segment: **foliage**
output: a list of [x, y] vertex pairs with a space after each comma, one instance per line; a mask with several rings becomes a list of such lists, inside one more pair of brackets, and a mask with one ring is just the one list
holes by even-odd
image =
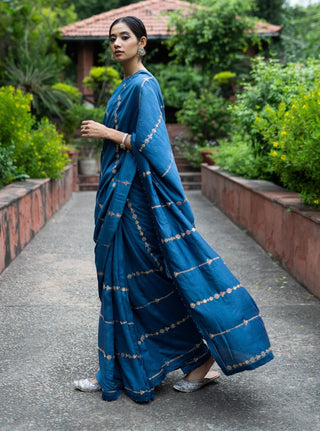
[[104, 0], [92, 0], [89, 2], [86, 0], [74, 0], [72, 2], [79, 17], [79, 19], [84, 19], [92, 16], [98, 14], [127, 5], [140, 1], [142, 0], [108, 0], [107, 2]]
[[283, 18], [285, 11], [285, 6], [286, 0], [255, 0], [254, 13], [254, 15], [267, 21], [273, 24], [282, 24]]
[[208, 142], [212, 142], [229, 135], [230, 115], [227, 109], [228, 103], [226, 100], [216, 94], [217, 93], [212, 91], [210, 92], [202, 92], [199, 97], [193, 92], [189, 94], [183, 105], [183, 109], [178, 112], [177, 117], [178, 121], [188, 127], [188, 129], [192, 132], [193, 140], [203, 146]]
[[277, 174], [278, 174], [283, 185], [290, 189], [301, 193], [303, 199], [310, 204], [320, 208], [320, 172], [319, 168], [320, 162], [320, 84], [317, 82], [312, 92], [307, 93], [302, 89], [297, 97], [287, 106], [283, 101], [277, 109], [267, 107], [265, 122], [260, 122], [261, 132], [267, 141], [272, 142], [273, 149], [270, 152], [272, 166]]
[[18, 172], [17, 168], [15, 164], [14, 155], [14, 147], [12, 146], [7, 147], [3, 147], [0, 141], [0, 188], [1, 188], [15, 180], [18, 176]]
[[65, 134], [67, 141], [73, 138], [75, 131], [80, 125], [83, 120], [91, 120], [96, 121], [101, 123], [105, 112], [105, 108], [103, 107], [93, 108], [92, 106], [85, 104], [73, 104], [70, 108], [66, 110], [64, 116], [64, 120], [62, 124], [62, 129]]
[[103, 140], [99, 139], [80, 138], [73, 141], [73, 145], [74, 145], [78, 152], [78, 156], [79, 160], [83, 159], [98, 157], [102, 149], [102, 141]]
[[221, 168], [235, 175], [250, 179], [272, 179], [273, 175], [273, 171], [270, 165], [269, 155], [261, 157], [256, 157], [250, 144], [250, 141], [246, 137], [239, 133], [235, 133], [230, 140], [226, 139], [219, 141], [219, 150], [215, 155], [215, 162]]
[[252, 7], [252, 1], [248, 0], [220, 0], [214, 1], [210, 0], [201, 2], [202, 7], [195, 8], [187, 20], [180, 10], [172, 14], [170, 26], [173, 31], [173, 35], [169, 39], [167, 43], [172, 55], [179, 64], [197, 64], [201, 66], [204, 71], [208, 71], [212, 75], [224, 70], [234, 70], [238, 64], [243, 62], [245, 57], [244, 54], [248, 47], [258, 43], [258, 38], [253, 30], [254, 21], [248, 18], [248, 14]]
[[309, 57], [318, 58], [320, 55], [320, 28], [319, 24], [320, 18], [320, 2], [316, 4], [310, 4], [305, 8], [297, 6], [295, 7], [287, 7], [286, 10], [283, 21], [283, 29], [281, 34], [279, 55], [280, 55], [284, 62], [293, 61], [306, 61]]
[[[34, 119], [31, 114], [31, 105], [32, 95], [28, 94], [24, 94], [19, 90], [15, 90], [12, 86], [0, 88], [0, 152], [2, 160], [2, 166], [5, 166], [5, 172], [1, 172], [1, 182], [4, 184], [15, 179], [27, 176], [46, 177], [57, 178], [60, 174], [69, 159], [65, 152], [62, 135], [58, 134], [54, 125], [50, 124], [47, 119], [43, 119], [39, 124], [35, 124]], [[6, 165], [3, 160], [4, 156], [8, 157]]]
[[20, 49], [15, 59], [11, 56], [7, 61], [6, 71], [7, 81], [10, 84], [26, 93], [32, 94], [32, 107], [33, 113], [40, 117], [47, 114], [51, 117], [61, 117], [60, 106], [66, 107], [71, 106], [72, 98], [69, 93], [64, 91], [58, 87], [53, 85], [56, 81], [61, 71], [61, 65], [57, 64], [56, 59], [54, 55], [50, 55], [43, 57], [36, 53], [33, 56]]
[[23, 94], [20, 90], [16, 90], [11, 86], [7, 87], [1, 87], [0, 92], [0, 141], [3, 147], [8, 148], [13, 145], [18, 148], [23, 146], [26, 141], [30, 140], [30, 131], [33, 127], [34, 121], [30, 113], [30, 106], [32, 98], [31, 94]]
[[72, 102], [75, 103], [80, 103], [81, 101], [82, 95], [80, 91], [75, 87], [72, 85], [60, 82], [53, 85], [52, 86], [53, 89], [56, 90], [62, 91], [68, 94], [69, 94], [70, 97]]
[[213, 78], [215, 84], [219, 86], [225, 85], [227, 84], [236, 77], [236, 74], [232, 72], [228, 71], [223, 71], [221, 72], [216, 74]]
[[117, 86], [121, 83], [121, 79], [118, 71], [111, 67], [99, 66], [101, 67], [92, 67], [90, 71], [89, 76], [84, 79], [83, 82], [86, 87], [94, 91], [95, 103], [96, 106], [104, 106]]
[[256, 156], [264, 156], [270, 152], [271, 146], [270, 142], [261, 133], [259, 123], [267, 114], [266, 105], [276, 109], [282, 101], [288, 105], [296, 96], [301, 89], [307, 89], [312, 87], [315, 79], [319, 74], [320, 70], [318, 61], [310, 59], [306, 64], [294, 63], [290, 63], [284, 66], [277, 60], [272, 60], [266, 62], [258, 57], [254, 62], [253, 68], [251, 74], [251, 80], [243, 84], [243, 91], [237, 95], [237, 100], [232, 109], [234, 119], [238, 127], [244, 135], [248, 135]]
[[67, 61], [67, 57], [59, 46], [57, 40], [57, 29], [61, 26], [66, 25], [75, 21], [76, 17], [73, 6], [68, 4], [67, 0], [34, 0], [31, 2], [28, 0], [11, 0], [0, 3], [0, 79], [4, 84], [3, 65], [3, 61], [7, 56], [9, 52], [9, 48], [14, 58], [19, 49], [30, 55], [38, 54], [35, 60], [50, 54], [54, 55], [57, 64], [65, 65]]
[[61, 176], [61, 173], [66, 165], [70, 160], [67, 154], [66, 154], [62, 135], [58, 133], [54, 125], [50, 123], [47, 118], [43, 118], [30, 133], [31, 140], [30, 144], [23, 147], [23, 150], [17, 158], [17, 162], [20, 171], [25, 172], [30, 178], [50, 178], [55, 179]]
[[184, 101], [192, 90], [193, 91], [198, 94], [203, 86], [204, 78], [195, 66], [184, 66], [173, 63], [163, 64], [150, 65], [148, 68], [157, 78], [160, 85], [164, 101], [166, 107], [171, 107], [181, 109]]
[[201, 146], [200, 143], [195, 142], [190, 135], [183, 134], [178, 136], [173, 143], [173, 148], [177, 153], [182, 155], [189, 161], [190, 165], [194, 168], [199, 168], [203, 160], [201, 156], [200, 151]]

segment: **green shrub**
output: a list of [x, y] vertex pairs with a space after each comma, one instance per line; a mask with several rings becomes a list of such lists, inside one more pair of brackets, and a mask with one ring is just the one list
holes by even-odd
[[221, 138], [227, 137], [230, 131], [230, 114], [227, 109], [228, 103], [226, 100], [212, 92], [204, 92], [198, 97], [194, 92], [189, 94], [188, 98], [184, 102], [182, 110], [178, 112], [177, 117], [178, 121], [188, 127], [193, 135], [193, 140], [201, 146], [206, 146], [208, 142], [214, 142]]
[[[261, 127], [261, 132], [265, 138], [272, 146], [270, 153], [272, 167], [279, 176], [281, 181], [284, 186], [292, 190], [300, 193], [303, 200], [307, 203], [316, 207], [320, 208], [320, 132], [320, 85], [318, 82], [311, 93], [306, 93], [302, 90], [297, 98], [292, 100], [292, 103], [288, 107], [282, 102], [277, 110], [270, 107], [267, 109], [268, 117], [264, 124], [265, 128]], [[271, 122], [273, 124], [272, 128], [268, 127]]]
[[29, 94], [24, 94], [19, 90], [15, 90], [12, 86], [0, 88], [0, 158], [2, 167], [0, 181], [2, 185], [20, 178], [30, 177], [41, 178], [45, 177], [58, 178], [66, 165], [69, 161], [69, 157], [65, 153], [65, 149], [62, 135], [58, 134], [54, 125], [50, 123], [48, 119], [44, 118], [39, 124], [35, 124], [34, 119], [31, 114], [31, 104], [32, 96]]
[[0, 141], [3, 147], [7, 148], [13, 145], [15, 146], [17, 151], [30, 141], [30, 131], [34, 123], [34, 121], [30, 113], [31, 109], [30, 105], [33, 97], [29, 94], [23, 94], [20, 90], [16, 90], [11, 86], [7, 87], [1, 87], [0, 92]]
[[52, 54], [43, 56], [38, 52], [29, 53], [22, 48], [20, 48], [16, 56], [9, 56], [6, 62], [6, 68], [7, 82], [16, 88], [20, 89], [26, 94], [32, 94], [32, 112], [36, 115], [38, 119], [43, 116], [47, 116], [53, 119], [62, 118], [61, 107], [71, 107], [72, 101], [69, 93], [58, 88], [54, 85], [57, 81], [62, 69], [62, 65], [57, 62], [56, 56]]
[[66, 152], [62, 135], [57, 132], [55, 125], [51, 124], [47, 118], [43, 118], [31, 132], [31, 141], [29, 145], [25, 147], [24, 151], [17, 159], [19, 170], [25, 172], [30, 178], [50, 178], [55, 179], [60, 177], [66, 165], [70, 160]]
[[232, 109], [233, 116], [237, 125], [244, 135], [248, 135], [252, 146], [256, 155], [267, 155], [271, 149], [270, 142], [264, 138], [260, 131], [259, 121], [268, 115], [266, 108], [267, 105], [273, 108], [277, 109], [282, 101], [287, 105], [293, 100], [302, 89], [306, 91], [312, 88], [315, 80], [320, 73], [319, 61], [311, 59], [304, 65], [299, 63], [290, 63], [284, 66], [277, 60], [271, 60], [267, 62], [258, 57], [253, 63], [250, 81], [244, 83], [242, 92], [237, 95], [237, 100]]
[[80, 103], [81, 101], [82, 95], [80, 91], [75, 87], [71, 85], [64, 83], [57, 83], [52, 86], [53, 90], [54, 89], [64, 92], [68, 94], [72, 100], [73, 103]]
[[249, 140], [245, 138], [242, 134], [236, 134], [232, 136], [231, 141], [227, 140], [220, 140], [218, 150], [215, 154], [215, 161], [217, 165], [224, 170], [225, 170], [234, 175], [241, 176], [250, 179], [271, 179], [272, 175], [272, 170], [270, 167], [270, 163], [269, 156], [257, 157], [255, 155]]
[[192, 139], [191, 135], [183, 134], [177, 137], [173, 143], [173, 148], [177, 153], [182, 155], [189, 161], [190, 165], [194, 168], [199, 168], [202, 162], [203, 162], [202, 157], [200, 153], [200, 149], [201, 145]]
[[67, 109], [64, 115], [64, 121], [62, 124], [62, 129], [68, 142], [74, 138], [74, 133], [77, 128], [80, 127], [82, 120], [91, 120], [96, 121], [101, 123], [103, 119], [105, 111], [105, 107], [94, 108], [88, 105], [84, 104], [74, 104], [71, 108]]
[[5, 185], [9, 184], [19, 177], [17, 168], [15, 164], [14, 155], [14, 149], [12, 146], [8, 147], [3, 147], [0, 142], [0, 188], [4, 187]]
[[95, 103], [96, 106], [105, 106], [108, 100], [115, 89], [121, 82], [120, 76], [117, 70], [111, 67], [98, 66], [100, 67], [92, 67], [88, 77], [84, 78], [83, 82], [86, 87], [94, 91]]
[[179, 65], [174, 63], [167, 64], [150, 65], [149, 70], [156, 76], [160, 86], [166, 108], [170, 107], [178, 109], [182, 109], [183, 103], [191, 92], [199, 93], [204, 84], [204, 80], [203, 76], [198, 69], [192, 66]]

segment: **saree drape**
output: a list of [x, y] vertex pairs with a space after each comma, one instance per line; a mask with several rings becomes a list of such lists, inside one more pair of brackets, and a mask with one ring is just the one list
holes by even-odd
[[101, 171], [95, 211], [95, 256], [101, 305], [98, 341], [100, 371], [97, 377], [102, 388], [102, 398], [111, 401], [117, 399], [123, 390], [135, 401], [147, 401], [154, 398], [154, 389], [170, 371], [181, 367], [186, 373], [205, 362], [212, 355], [224, 373], [228, 375], [255, 368], [271, 360], [273, 356], [267, 334], [256, 304], [247, 291], [228, 269], [221, 258], [197, 232], [191, 208], [186, 198], [175, 163], [165, 124], [164, 107], [158, 81], [148, 72], [143, 70], [122, 81], [107, 104], [104, 125], [131, 134], [132, 152], [126, 151], [106, 139], [101, 156]]

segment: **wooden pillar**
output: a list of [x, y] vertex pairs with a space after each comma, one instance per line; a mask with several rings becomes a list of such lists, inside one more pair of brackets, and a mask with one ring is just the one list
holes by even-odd
[[82, 94], [86, 96], [89, 96], [89, 100], [93, 101], [93, 97], [91, 99], [89, 95], [93, 95], [93, 91], [85, 87], [83, 83], [83, 79], [89, 75], [90, 70], [94, 64], [93, 65], [94, 51], [94, 42], [80, 42], [78, 45], [78, 53], [77, 76], [77, 85]]

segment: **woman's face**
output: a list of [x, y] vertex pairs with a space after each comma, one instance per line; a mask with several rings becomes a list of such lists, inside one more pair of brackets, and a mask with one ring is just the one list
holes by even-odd
[[111, 50], [115, 59], [120, 62], [126, 62], [134, 59], [138, 59], [137, 52], [139, 47], [145, 45], [143, 38], [139, 42], [135, 35], [128, 26], [124, 22], [120, 22], [112, 27], [110, 37], [109, 39]]

